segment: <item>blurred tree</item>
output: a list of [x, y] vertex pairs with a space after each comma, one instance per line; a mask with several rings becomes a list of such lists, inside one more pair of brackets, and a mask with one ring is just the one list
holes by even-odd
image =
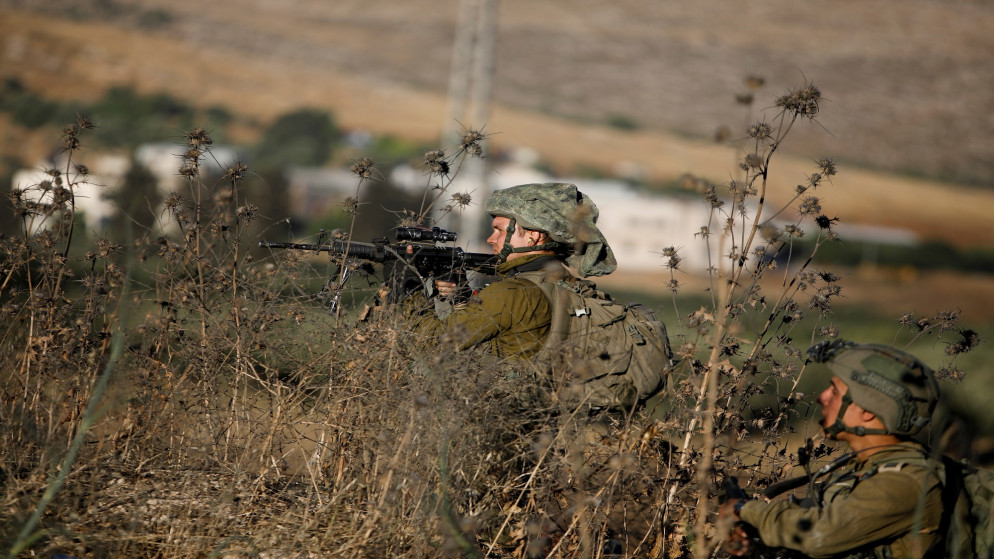
[[104, 97], [89, 109], [98, 128], [97, 139], [106, 147], [135, 147], [144, 143], [158, 142], [171, 135], [175, 137], [193, 127], [195, 112], [192, 107], [164, 93], [149, 95], [139, 95], [130, 87], [113, 87], [108, 90]]
[[310, 166], [320, 166], [328, 161], [336, 144], [341, 138], [341, 133], [328, 112], [314, 109], [301, 109], [281, 116], [265, 131], [262, 139], [256, 149], [256, 153], [253, 159], [255, 168], [262, 172], [273, 169], [281, 169], [291, 165]]
[[23, 163], [20, 159], [5, 154], [0, 160], [0, 236], [5, 236], [17, 232], [21, 220], [15, 217], [9, 198], [9, 194], [12, 186], [13, 176], [16, 171], [24, 167]]
[[110, 221], [107, 231], [108, 237], [120, 243], [126, 242], [129, 228], [133, 236], [138, 235], [145, 231], [155, 230], [157, 220], [163, 218], [157, 214], [163, 198], [159, 190], [156, 177], [145, 167], [137, 162], [133, 161], [130, 169], [126, 174], [120, 187], [111, 198], [119, 210]]
[[286, 220], [291, 217], [289, 202], [287, 180], [281, 171], [270, 169], [247, 175], [244, 183], [241, 187], [243, 200], [258, 206], [260, 219], [258, 225], [263, 230], [267, 229], [273, 224]]

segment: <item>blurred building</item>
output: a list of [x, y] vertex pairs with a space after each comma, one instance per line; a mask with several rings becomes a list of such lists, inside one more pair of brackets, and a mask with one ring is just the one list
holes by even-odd
[[[57, 184], [61, 183], [63, 188], [72, 185], [73, 204], [77, 213], [83, 216], [87, 229], [100, 232], [118, 210], [111, 198], [117, 191], [130, 167], [130, 162], [127, 157], [118, 155], [101, 155], [93, 157], [84, 174], [81, 169], [67, 160], [64, 155], [47, 162], [40, 162], [33, 167], [19, 170], [14, 173], [12, 179], [12, 188], [23, 192], [23, 200], [44, 204], [51, 203]], [[28, 225], [33, 232], [46, 226], [45, 220], [36, 216]]]

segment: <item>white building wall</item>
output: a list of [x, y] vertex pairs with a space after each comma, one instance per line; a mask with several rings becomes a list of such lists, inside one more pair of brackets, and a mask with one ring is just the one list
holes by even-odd
[[[73, 198], [76, 211], [84, 215], [87, 228], [94, 232], [99, 232], [118, 210], [111, 198], [119, 188], [130, 165], [128, 158], [122, 156], [104, 155], [95, 158], [88, 174], [82, 175], [70, 164], [67, 176], [65, 160], [55, 163], [53, 168], [60, 171], [63, 186], [72, 185]], [[52, 201], [51, 193], [41, 189], [40, 185], [45, 181], [51, 181], [54, 186], [55, 178], [45, 170], [53, 167], [53, 163], [42, 162], [32, 168], [19, 170], [13, 174], [12, 187], [24, 191], [25, 200], [43, 203], [48, 203]], [[45, 225], [40, 218], [33, 223], [33, 232]]]

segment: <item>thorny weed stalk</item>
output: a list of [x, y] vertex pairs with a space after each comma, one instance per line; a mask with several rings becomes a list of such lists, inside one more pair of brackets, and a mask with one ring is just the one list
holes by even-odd
[[[12, 195], [13, 208], [25, 225], [21, 234], [0, 240], [2, 271], [0, 406], [0, 494], [5, 551], [16, 545], [36, 554], [66, 553], [74, 556], [193, 557], [212, 555], [448, 557], [453, 555], [503, 557], [684, 557], [709, 551], [714, 527], [701, 524], [713, 496], [712, 478], [745, 469], [762, 483], [777, 481], [790, 457], [781, 438], [790, 417], [783, 402], [750, 415], [750, 398], [785, 380], [795, 387], [804, 359], [792, 344], [805, 312], [828, 316], [837, 281], [825, 272], [785, 272], [774, 298], [762, 294], [800, 230], [800, 221], [774, 224], [761, 213], [771, 156], [796, 120], [793, 98], [813, 95], [807, 88], [787, 96], [774, 133], [755, 133], [741, 180], [727, 186], [731, 202], [711, 188], [713, 229], [725, 231], [724, 261], [714, 263], [713, 308], [697, 310], [670, 331], [683, 358], [659, 409], [643, 414], [589, 416], [576, 405], [575, 378], [458, 349], [464, 332], [426, 341], [411, 331], [402, 311], [357, 288], [357, 308], [334, 318], [322, 311], [314, 294], [325, 279], [311, 254], [262, 254], [252, 241], [267, 227], [243, 186], [252, 173], [241, 163], [213, 174], [202, 164], [212, 155], [209, 133], [193, 129], [178, 149], [183, 188], [166, 196], [161, 220], [125, 240], [74, 235], [71, 197], [77, 178], [80, 123], [68, 143], [70, 161], [46, 183]], [[439, 164], [422, 206], [398, 217], [424, 225], [454, 176]], [[794, 202], [809, 209], [792, 218], [822, 222], [818, 237], [828, 239], [833, 221], [818, 214], [809, 183]], [[955, 331], [950, 316], [902, 320], [920, 335]], [[359, 185], [351, 206], [359, 216], [359, 188], [375, 177], [373, 162], [361, 158], [352, 163]], [[752, 430], [771, 442], [744, 458], [731, 446]], [[482, 155], [482, 134], [470, 132], [463, 155]], [[41, 503], [48, 503], [30, 537], [18, 538]], [[964, 339], [950, 344], [950, 351], [962, 351], [976, 339], [956, 330]], [[113, 377], [104, 391], [97, 380], [112, 364]], [[55, 471], [65, 481], [57, 492], [50, 482]], [[837, 335], [828, 323], [816, 336]], [[91, 426], [86, 408], [100, 409]], [[82, 440], [72, 460], [73, 440]], [[818, 173], [830, 178], [827, 162]]]
[[421, 224], [435, 214], [433, 221], [437, 221], [453, 211], [461, 211], [472, 203], [471, 193], [463, 192], [453, 193], [449, 202], [440, 208], [436, 207], [447, 193], [467, 160], [475, 158], [483, 159], [484, 155], [483, 143], [488, 136], [481, 130], [465, 129], [462, 135], [455, 154], [448, 157], [442, 149], [432, 150], [426, 153], [424, 159], [424, 166], [427, 171], [427, 182], [420, 208], [417, 213], [412, 213], [410, 223], [414, 225]]

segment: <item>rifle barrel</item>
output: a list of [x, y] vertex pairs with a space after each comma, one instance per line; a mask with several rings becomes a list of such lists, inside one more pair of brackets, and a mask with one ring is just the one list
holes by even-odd
[[[260, 241], [258, 246], [262, 248], [279, 249], [291, 249], [315, 252], [327, 252], [375, 262], [383, 262], [395, 258], [394, 253], [405, 256], [408, 243], [401, 243], [394, 245], [361, 243], [359, 242], [333, 241], [329, 244], [294, 243], [284, 242]], [[495, 263], [494, 254], [476, 253], [468, 253], [457, 247], [450, 248], [410, 243], [414, 248], [413, 260], [426, 259], [436, 262], [446, 262], [461, 267], [480, 270], [491, 274]]]

